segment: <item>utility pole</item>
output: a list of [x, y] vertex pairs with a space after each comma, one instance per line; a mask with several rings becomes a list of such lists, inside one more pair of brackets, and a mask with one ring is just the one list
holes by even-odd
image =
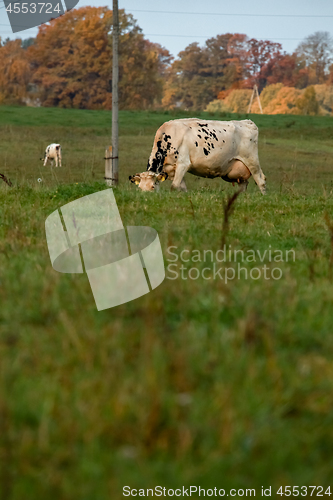
[[118, 186], [118, 138], [119, 134], [118, 121], [118, 92], [119, 70], [118, 64], [119, 30], [118, 0], [113, 0], [113, 56], [112, 79], [112, 147], [107, 148], [105, 154], [105, 178], [107, 186]]
[[113, 0], [113, 60], [112, 83], [112, 175], [112, 181], [114, 186], [118, 186], [118, 138], [119, 134], [118, 121], [118, 104], [119, 106], [118, 95], [119, 67], [118, 65], [119, 43], [119, 23], [118, 4], [118, 0]]

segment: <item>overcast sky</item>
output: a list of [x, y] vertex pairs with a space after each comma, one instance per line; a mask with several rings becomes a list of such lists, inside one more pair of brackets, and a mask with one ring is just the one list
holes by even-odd
[[[211, 0], [207, 2], [200, 0], [166, 0], [162, 1], [152, 0], [119, 0], [119, 8], [124, 8], [126, 12], [132, 13], [147, 38], [164, 46], [175, 56], [189, 44], [196, 41], [202, 46], [206, 39], [224, 33], [243, 33], [251, 37], [280, 42], [286, 52], [292, 52], [301, 40], [316, 31], [327, 31], [333, 36], [333, 0], [252, 0], [236, 0], [232, 2], [224, 2], [220, 0]], [[13, 35], [2, 0], [0, 0], [0, 35], [3, 39], [7, 37], [14, 38], [26, 38], [37, 35], [37, 28], [32, 29]], [[97, 6], [106, 5], [104, 0], [81, 0], [77, 7], [88, 5]], [[112, 0], [108, 4], [112, 9]]]

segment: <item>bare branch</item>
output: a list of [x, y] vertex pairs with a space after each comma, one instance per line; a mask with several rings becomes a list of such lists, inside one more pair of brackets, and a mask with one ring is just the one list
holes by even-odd
[[232, 213], [235, 207], [235, 202], [238, 197], [240, 193], [244, 191], [242, 187], [231, 196], [229, 196], [225, 202], [224, 198], [222, 202], [223, 212], [223, 221], [222, 232], [221, 245], [221, 249], [223, 249], [225, 244], [227, 235], [229, 230], [229, 220]]
[[7, 184], [8, 184], [11, 188], [13, 184], [12, 183], [5, 175], [0, 173], [0, 179], [1, 179]]

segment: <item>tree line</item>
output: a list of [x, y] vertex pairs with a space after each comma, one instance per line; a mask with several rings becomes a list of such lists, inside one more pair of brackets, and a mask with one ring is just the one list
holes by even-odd
[[[292, 54], [284, 52], [281, 45], [268, 40], [249, 39], [245, 34], [224, 34], [208, 39], [202, 47], [197, 43], [191, 43], [174, 59], [167, 49], [146, 39], [132, 15], [120, 9], [119, 74], [120, 105], [123, 109], [182, 108], [196, 110], [204, 109], [214, 100], [225, 100], [233, 91], [252, 89], [255, 83], [261, 92], [268, 86], [279, 84], [300, 90], [313, 85], [333, 85], [333, 44], [328, 32], [317, 32], [307, 37]], [[13, 104], [24, 103], [32, 105], [55, 106], [66, 108], [111, 109], [112, 95], [112, 11], [106, 7], [83, 7], [71, 11], [47, 24], [41, 26], [35, 39], [0, 41], [0, 103]]]

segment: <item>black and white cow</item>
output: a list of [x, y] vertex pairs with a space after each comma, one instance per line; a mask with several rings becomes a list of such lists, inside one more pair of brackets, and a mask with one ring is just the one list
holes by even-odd
[[55, 160], [55, 163], [56, 167], [60, 166], [61, 168], [62, 156], [61, 145], [59, 144], [53, 143], [48, 146], [47, 147], [44, 154], [44, 162], [43, 166], [46, 166], [47, 162]]
[[135, 183], [141, 189], [145, 191], [157, 190], [160, 182], [168, 178], [173, 181], [171, 187], [187, 190], [184, 180], [186, 172], [202, 177], [211, 178], [219, 177], [228, 182], [236, 182], [246, 189], [249, 179], [252, 175], [261, 192], [265, 195], [266, 178], [261, 169], [258, 156], [258, 127], [250, 120], [215, 121], [193, 118], [168, 121], [161, 126], [156, 133], [152, 150], [147, 167], [147, 171], [129, 177], [130, 181]]

